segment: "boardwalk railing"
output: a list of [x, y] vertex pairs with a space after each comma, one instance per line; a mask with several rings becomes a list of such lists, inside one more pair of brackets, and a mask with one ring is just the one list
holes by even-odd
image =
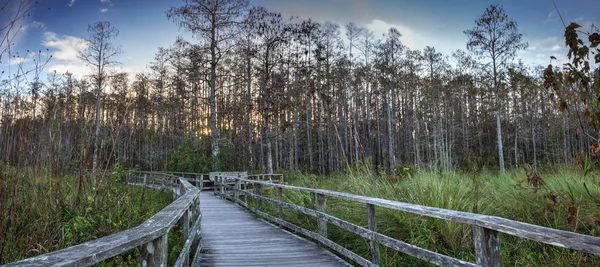
[[145, 172], [134, 172], [128, 178], [130, 183], [153, 187], [161, 187], [172, 188], [177, 198], [172, 203], [139, 226], [117, 233], [64, 249], [9, 264], [6, 266], [90, 266], [132, 249], [140, 247], [141, 259], [141, 266], [166, 266], [168, 255], [168, 233], [176, 223], [180, 224], [184, 237], [185, 243], [174, 266], [188, 266], [192, 259], [200, 255], [200, 190], [186, 180], [173, 175], [163, 173]]
[[[402, 253], [413, 256], [440, 266], [502, 266], [501, 245], [499, 232], [552, 245], [591, 253], [600, 256], [600, 238], [576, 233], [548, 228], [497, 217], [443, 209], [423, 206], [326, 190], [299, 187], [233, 177], [224, 178], [217, 176], [219, 190], [215, 190], [215, 193], [227, 198], [251, 210], [266, 219], [288, 229], [313, 239], [362, 266], [378, 266], [380, 262], [379, 244]], [[476, 255], [476, 264], [468, 262], [412, 245], [377, 232], [375, 207], [381, 207], [414, 214], [472, 225], [474, 246]], [[368, 228], [363, 227], [330, 215], [326, 213], [326, 198], [335, 198], [364, 204], [367, 216]], [[328, 223], [334, 225], [369, 240], [371, 259], [369, 260], [328, 239], [327, 230]], [[302, 213], [317, 218], [318, 233], [311, 231], [284, 220], [283, 215], [283, 208]], [[282, 194], [283, 190], [290, 190], [311, 193], [315, 196], [316, 209], [311, 209], [283, 201]], [[262, 210], [262, 202], [273, 204], [279, 208], [278, 216], [274, 216]], [[269, 198], [263, 192], [267, 187], [276, 190], [277, 199]], [[248, 197], [254, 199], [254, 205], [248, 204]]]

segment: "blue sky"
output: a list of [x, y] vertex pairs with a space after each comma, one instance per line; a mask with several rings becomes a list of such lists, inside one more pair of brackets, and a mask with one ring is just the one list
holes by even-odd
[[[287, 16], [293, 15], [313, 19], [319, 22], [331, 21], [343, 25], [350, 22], [372, 30], [378, 38], [390, 27], [396, 27], [403, 35], [402, 42], [413, 49], [421, 49], [428, 45], [447, 55], [457, 49], [466, 49], [466, 37], [462, 31], [474, 27], [474, 21], [489, 4], [502, 4], [511, 18], [515, 19], [529, 44], [528, 50], [518, 54], [526, 64], [548, 65], [551, 54], [559, 57], [566, 53], [562, 39], [563, 33], [562, 26], [551, 0], [500, 0], [494, 1], [470, 0], [275, 0], [252, 0], [252, 4], [262, 6]], [[23, 57], [24, 65], [31, 64], [36, 54], [28, 51], [48, 51], [54, 56], [44, 71], [55, 71], [62, 73], [68, 70], [78, 76], [88, 73], [89, 69], [76, 59], [76, 50], [86, 47], [81, 38], [87, 37], [87, 25], [99, 21], [110, 21], [121, 33], [113, 43], [122, 46], [123, 53], [118, 60], [123, 64], [118, 68], [130, 72], [141, 72], [153, 58], [158, 47], [169, 47], [178, 35], [184, 35], [186, 39], [194, 41], [191, 37], [178, 30], [174, 23], [167, 19], [165, 13], [171, 6], [183, 5], [183, 0], [40, 0], [41, 3], [21, 25], [22, 29], [15, 40], [15, 49]], [[599, 25], [596, 11], [600, 9], [600, 0], [555, 0], [566, 23], [575, 21], [587, 27], [592, 24]], [[0, 69], [6, 70], [8, 61], [3, 58]], [[15, 68], [13, 63], [11, 67], [14, 74]]]

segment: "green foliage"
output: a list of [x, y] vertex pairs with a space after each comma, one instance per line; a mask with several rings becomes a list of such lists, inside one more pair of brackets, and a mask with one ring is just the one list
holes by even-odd
[[[142, 187], [127, 186], [123, 183], [125, 172], [117, 164], [112, 172], [113, 175], [99, 176], [97, 188], [92, 188], [88, 182], [90, 178], [67, 175], [56, 176], [44, 169], [22, 168], [17, 169], [8, 165], [0, 163], [0, 214], [5, 215], [0, 217], [0, 264], [6, 263], [61, 249], [134, 227], [138, 225], [172, 202], [172, 193], [165, 191], [148, 190]], [[107, 266], [128, 266], [137, 265], [138, 251], [134, 250], [115, 257], [100, 265]]]
[[169, 150], [168, 159], [165, 165], [165, 170], [170, 171], [205, 173], [210, 171], [211, 161], [211, 151], [210, 142], [206, 141], [206, 139], [201, 139], [197, 141], [186, 140], [175, 149]]
[[[194, 140], [186, 140], [176, 148], [169, 151], [167, 160], [165, 166], [165, 171], [193, 172], [198, 173], [206, 173], [211, 171], [212, 158], [211, 145], [209, 138], [201, 138]], [[233, 149], [225, 145], [220, 145], [220, 151], [217, 158], [216, 170], [223, 171], [234, 170], [240, 161], [239, 156], [234, 153]]]

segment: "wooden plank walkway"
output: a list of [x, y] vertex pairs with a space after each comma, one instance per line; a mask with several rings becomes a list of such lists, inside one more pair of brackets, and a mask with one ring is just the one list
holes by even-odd
[[215, 196], [212, 192], [201, 192], [201, 207], [202, 219], [201, 224], [202, 240], [202, 256], [199, 262], [195, 262], [193, 266], [323, 266], [351, 266], [335, 255], [311, 242], [299, 237], [280, 228], [257, 218], [233, 203]]

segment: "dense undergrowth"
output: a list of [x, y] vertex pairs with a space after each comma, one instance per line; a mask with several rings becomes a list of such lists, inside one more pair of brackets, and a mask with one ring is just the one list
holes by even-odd
[[[138, 225], [171, 203], [173, 194], [167, 191], [148, 190], [143, 187], [125, 185], [123, 179], [125, 173], [117, 169], [99, 177], [97, 188], [92, 188], [87, 175], [54, 174], [45, 169], [27, 168], [16, 168], [0, 163], [0, 264], [7, 263], [61, 249], [134, 227]], [[138, 265], [139, 251], [136, 249], [113, 258], [101, 264], [109, 266], [119, 265], [123, 266]]]
[[[485, 172], [476, 175], [460, 173], [414, 172], [407, 167], [399, 171], [400, 175], [377, 174], [366, 166], [359, 166], [351, 169], [348, 173], [319, 177], [314, 175], [300, 174], [287, 175], [290, 185], [326, 189], [440, 208], [498, 216], [518, 221], [600, 237], [599, 217], [600, 205], [600, 179], [598, 174], [592, 173], [584, 176], [581, 171], [569, 168], [535, 171], [512, 170], [503, 175]], [[388, 209], [376, 208], [378, 232], [418, 246], [475, 263], [471, 226], [467, 225], [405, 213]], [[501, 234], [503, 259], [506, 266], [600, 266], [600, 257], [514, 237], [509, 235]], [[368, 226], [365, 205], [327, 197], [327, 213], [362, 226]], [[370, 260], [369, 241], [329, 224], [328, 229], [329, 238]], [[381, 247], [383, 266], [429, 266], [426, 262]], [[284, 189], [284, 201], [314, 208], [314, 195]], [[285, 219], [312, 230], [316, 230], [316, 219], [291, 211], [285, 211]], [[270, 213], [277, 214], [278, 208], [263, 204]], [[276, 191], [266, 192], [276, 196]]]

